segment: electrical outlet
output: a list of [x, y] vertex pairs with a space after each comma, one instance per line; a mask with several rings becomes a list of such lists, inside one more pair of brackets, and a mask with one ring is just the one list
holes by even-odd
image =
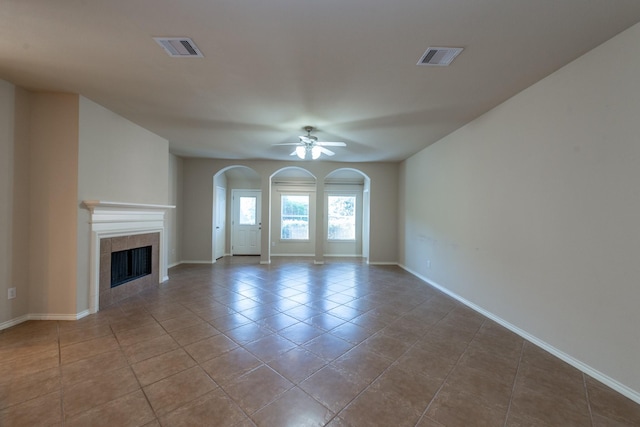
[[14, 287], [8, 289], [8, 299], [12, 299], [16, 298], [16, 288]]

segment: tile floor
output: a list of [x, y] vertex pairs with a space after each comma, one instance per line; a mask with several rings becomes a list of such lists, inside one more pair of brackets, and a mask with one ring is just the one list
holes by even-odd
[[322, 267], [301, 259], [275, 259], [271, 266], [257, 265], [257, 258], [227, 258], [211, 266], [183, 265], [170, 270], [171, 279], [162, 286], [75, 322], [28, 322], [0, 332], [0, 426], [334, 426], [640, 426], [640, 406], [618, 394], [510, 332], [442, 294], [397, 267], [370, 266], [354, 260], [330, 260]]

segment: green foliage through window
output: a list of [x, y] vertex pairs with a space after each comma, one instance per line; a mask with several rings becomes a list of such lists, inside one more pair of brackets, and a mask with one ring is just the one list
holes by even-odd
[[282, 207], [281, 214], [281, 240], [309, 240], [309, 195], [281, 195]]
[[257, 198], [252, 196], [252, 197], [241, 196], [239, 202], [240, 211], [239, 216], [239, 225], [256, 225], [256, 214]]
[[345, 195], [343, 196], [328, 196], [328, 240], [356, 240], [356, 197], [352, 195]]

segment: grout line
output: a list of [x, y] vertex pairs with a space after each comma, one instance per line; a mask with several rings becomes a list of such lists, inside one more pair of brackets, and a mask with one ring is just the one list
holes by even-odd
[[516, 385], [523, 357], [526, 340], [523, 340], [521, 348], [520, 356], [518, 362], [518, 364], [514, 378], [510, 397], [509, 402], [505, 416], [504, 427], [506, 427], [509, 417], [513, 399], [515, 392]]
[[[232, 398], [222, 386], [221, 384], [220, 384], [213, 378], [211, 376], [198, 362], [196, 362], [197, 364], [205, 373], [218, 387], [221, 391], [232, 404], [236, 407], [245, 415], [246, 419], [250, 420], [254, 425], [256, 425], [255, 424], [249, 414], [247, 414], [243, 408]], [[254, 368], [250, 371], [248, 372], [251, 372], [258, 368], [257, 366], [256, 368]]]
[[[114, 331], [112, 330], [113, 335], [118, 345], [119, 350], [122, 354], [127, 365], [131, 373], [135, 379], [138, 385], [139, 389], [142, 393], [150, 409], [153, 414], [155, 420], [159, 423], [159, 419], [158, 415], [145, 391], [132, 366], [134, 363], [131, 363], [124, 352], [123, 347], [119, 341]], [[141, 362], [139, 361], [135, 363]]]
[[[442, 318], [441, 317], [438, 321], [426, 328], [422, 335], [412, 344], [400, 355], [386, 368], [376, 377], [360, 392], [352, 399], [345, 404], [340, 411], [337, 412], [334, 418], [339, 416], [348, 406], [358, 398], [379, 378], [383, 375], [402, 357], [418, 345], [419, 340], [428, 334], [429, 330], [433, 329], [434, 326], [442, 321], [453, 309], [452, 307]], [[399, 317], [383, 328], [372, 335], [372, 336], [378, 333], [382, 333], [382, 331], [401, 318], [407, 315], [408, 312]], [[361, 344], [363, 343], [361, 342], [345, 353], [346, 354], [353, 350]], [[422, 417], [422, 414], [417, 421], [419, 422]], [[426, 412], [426, 408], [423, 413]], [[428, 298], [426, 301], [431, 298]]]
[[[443, 380], [440, 386], [420, 416], [416, 425], [426, 416], [426, 414], [433, 403], [437, 398], [439, 394], [446, 384], [447, 380], [458, 365], [463, 357], [467, 352], [470, 345], [474, 340], [483, 326], [487, 321], [485, 318], [481, 324], [480, 324], [473, 337], [469, 341], [466, 346], [464, 350], [460, 355], [456, 361]], [[455, 308], [454, 306], [440, 321], [436, 322], [439, 323], [451, 313]]]
[[586, 374], [582, 373], [583, 384], [585, 393], [585, 396], [587, 404], [590, 420], [591, 422], [591, 426], [594, 427], [595, 425], [593, 418], [593, 413], [592, 411], [590, 399], [589, 392], [586, 380]]
[[[202, 317], [192, 308], [199, 304], [198, 295], [206, 294], [206, 298], [215, 303], [230, 309], [235, 313], [240, 313], [232, 309], [233, 303], [230, 298], [234, 297], [231, 293], [239, 295], [243, 298], [255, 299], [255, 301], [260, 302], [259, 295], [266, 295], [269, 300], [263, 304], [275, 308], [274, 315], [285, 314], [287, 310], [280, 310], [271, 298], [272, 294], [277, 296], [276, 292], [270, 292], [279, 287], [295, 289], [302, 285], [294, 279], [284, 284], [277, 280], [274, 280], [270, 275], [266, 273], [247, 279], [246, 283], [250, 284], [254, 288], [256, 297], [248, 297], [249, 293], [244, 294], [234, 291], [231, 283], [243, 280], [234, 275], [234, 271], [239, 273], [240, 269], [230, 270], [222, 270], [222, 275], [216, 279], [216, 284], [213, 283], [212, 274], [200, 280], [199, 276], [190, 276], [178, 282], [172, 287], [159, 286], [156, 291], [146, 291], [135, 299], [130, 299], [118, 302], [115, 307], [114, 316], [108, 313], [106, 319], [109, 325], [108, 331], [118, 345], [119, 351], [125, 359], [127, 365], [131, 371], [134, 364], [143, 361], [130, 362], [124, 352], [124, 348], [114, 330], [113, 324], [117, 323], [116, 311], [124, 317], [147, 313], [172, 341], [176, 343], [178, 348], [183, 350], [195, 363], [194, 367], [199, 366], [211, 380], [221, 391], [232, 407], [239, 409], [241, 413], [245, 415], [245, 422], [254, 423], [252, 416], [245, 412], [231, 397], [222, 386], [215, 381], [212, 377], [192, 355], [184, 349], [185, 347], [194, 343], [190, 343], [185, 346], [179, 343], [166, 329], [156, 317], [150, 311], [150, 305], [156, 305], [161, 308], [164, 304], [170, 304], [172, 301], [185, 310], [182, 314], [192, 314], [218, 331], [218, 335], [225, 336], [238, 344], [238, 348], [247, 351], [259, 360], [263, 364], [242, 375], [246, 375], [256, 369], [265, 366], [277, 373], [288, 380], [289, 379], [274, 370], [270, 365], [275, 359], [270, 362], [266, 362], [256, 354], [254, 354], [246, 348], [250, 343], [242, 344], [237, 342], [226, 334], [230, 331], [224, 332], [215, 327], [213, 323], [215, 319], [208, 321]], [[265, 326], [261, 326], [262, 319], [256, 320], [250, 319], [251, 321], [247, 324], [252, 324], [258, 327], [263, 327], [270, 331], [270, 336], [276, 336], [291, 342], [296, 346], [286, 351], [292, 351], [296, 349], [307, 351], [322, 360], [322, 366], [321, 366], [304, 379], [296, 381], [290, 381], [292, 385], [285, 390], [268, 403], [253, 413], [253, 415], [265, 407], [282, 398], [282, 396], [295, 388], [299, 389], [307, 396], [327, 409], [331, 415], [327, 415], [329, 423], [333, 420], [339, 419], [340, 414], [344, 414], [344, 411], [367, 391], [372, 391], [372, 385], [393, 368], [403, 369], [398, 361], [412, 350], [420, 346], [424, 337], [428, 336], [433, 331], [438, 329], [438, 325], [440, 325], [448, 319], [457, 318], [454, 312], [459, 307], [457, 303], [450, 308], [449, 307], [445, 313], [434, 317], [438, 320], [430, 320], [421, 324], [419, 329], [415, 329], [405, 322], [403, 325], [408, 326], [411, 332], [415, 332], [418, 337], [414, 342], [409, 344], [405, 351], [398, 356], [390, 359], [390, 364], [371, 380], [362, 384], [364, 388], [344, 405], [338, 408], [335, 413], [328, 408], [305, 390], [300, 387], [300, 383], [304, 382], [309, 377], [316, 374], [320, 370], [328, 366], [335, 366], [334, 362], [338, 359], [356, 348], [364, 348], [363, 342], [377, 335], [388, 333], [391, 338], [393, 335], [389, 333], [390, 327], [399, 321], [408, 317], [412, 311], [428, 301], [440, 295], [439, 293], [433, 293], [423, 300], [420, 298], [421, 302], [409, 309], [405, 309], [410, 303], [405, 304], [405, 300], [399, 299], [402, 304], [402, 310], [397, 310], [396, 315], [391, 323], [384, 322], [384, 326], [374, 331], [366, 327], [353, 323], [354, 318], [344, 322], [339, 326], [352, 324], [367, 330], [367, 334], [369, 334], [365, 340], [361, 341], [336, 358], [328, 359], [304, 347], [309, 341], [299, 344], [288, 339], [287, 337], [280, 335], [280, 331], [275, 330]], [[384, 305], [384, 300], [379, 296], [390, 294], [392, 290], [402, 290], [402, 278], [396, 278], [384, 276], [373, 279], [369, 278], [365, 280], [356, 282], [348, 289], [344, 289], [333, 292], [336, 289], [341, 289], [339, 283], [331, 281], [330, 285], [325, 284], [320, 286], [330, 286], [332, 291], [331, 295], [341, 294], [350, 295], [352, 288], [362, 286], [364, 294], [357, 298], [365, 298], [362, 303], [366, 303], [366, 307], [371, 307], [363, 312], [349, 305], [353, 303], [356, 299], [351, 300], [341, 304], [328, 310], [324, 310], [310, 303], [306, 304], [302, 303], [297, 303], [304, 307], [309, 307], [313, 310], [322, 310], [315, 315], [326, 314], [339, 307], [346, 307], [355, 310], [359, 313], [357, 317], [364, 315], [371, 312]], [[480, 322], [478, 327], [474, 334], [468, 341], [465, 339], [466, 345], [461, 348], [461, 352], [451, 367], [447, 372], [438, 388], [418, 418], [417, 425], [424, 420], [430, 419], [427, 415], [428, 410], [433, 407], [434, 403], [450, 377], [452, 376], [455, 369], [461, 367], [461, 359], [468, 354], [472, 344], [481, 337], [480, 333], [484, 326], [490, 321], [485, 318]], [[61, 334], [64, 333], [68, 337], [69, 330], [65, 329], [60, 321], [56, 321], [54, 325], [57, 336], [57, 347], [58, 369], [59, 374], [58, 385], [60, 396], [60, 407], [62, 419], [62, 425], [69, 424], [65, 417], [64, 391], [63, 384], [64, 382], [61, 355]], [[513, 402], [516, 391], [516, 386], [521, 383], [519, 376], [524, 374], [525, 367], [522, 365], [525, 348], [527, 341], [523, 340], [515, 374], [512, 381], [511, 393], [505, 415], [504, 426], [506, 426], [511, 415], [510, 410], [514, 407], [514, 413], [517, 411], [513, 405]], [[584, 390], [584, 394], [587, 401], [591, 426], [594, 426], [594, 417], [597, 413], [593, 413], [589, 396], [589, 389], [587, 386], [587, 376], [583, 374], [582, 379]], [[159, 418], [143, 388], [134, 372], [132, 372], [138, 384], [138, 390], [142, 390], [148, 405], [154, 415], [155, 419], [159, 422]], [[321, 331], [321, 335], [328, 334], [342, 341], [349, 342], [338, 336], [331, 334], [331, 330], [325, 330], [317, 327], [310, 323], [307, 323], [308, 319], [301, 321], [295, 318], [298, 323], [302, 323], [308, 325]], [[328, 280], [326, 276], [315, 275], [310, 279], [309, 283], [317, 279]], [[74, 344], [82, 344], [83, 342], [103, 337], [103, 334], [99, 337], [94, 337], [83, 339]], [[378, 287], [388, 285], [388, 291], [380, 293], [376, 290]], [[212, 293], [218, 287], [221, 292], [219, 297], [215, 297]], [[5, 336], [8, 332], [7, 331], [0, 331], [0, 338]], [[372, 353], [387, 358], [376, 351], [370, 350]], [[236, 349], [234, 348], [223, 353], [216, 357], [221, 356]], [[312, 302], [321, 300], [324, 297], [314, 298]], [[279, 271], [287, 273], [287, 270], [269, 270], [274, 272]], [[212, 337], [205, 337], [194, 342], [205, 340]], [[123, 331], [136, 329], [136, 327], [123, 329]], [[156, 337], [149, 338], [143, 337], [143, 341], [156, 338]], [[242, 267], [242, 265], [232, 265], [228, 267]], [[163, 321], [174, 319], [180, 316], [175, 316]], [[162, 353], [164, 354], [177, 349], [172, 349]], [[280, 299], [289, 299], [286, 297], [277, 297]], [[317, 295], [313, 292], [309, 292], [310, 295]], [[281, 352], [279, 357], [287, 352]], [[240, 377], [234, 376], [233, 380]], [[209, 360], [201, 362], [204, 364]], [[184, 298], [179, 297], [183, 294]], [[50, 333], [54, 330], [49, 329]], [[155, 357], [160, 355], [148, 356]], [[74, 413], [73, 418], [77, 417]], [[393, 279], [391, 282], [387, 279]], [[77, 361], [85, 359], [84, 357]], [[189, 404], [189, 401], [183, 405]], [[446, 299], [450, 298], [445, 295]], [[132, 316], [131, 320], [135, 321]], [[265, 338], [264, 336], [257, 339]], [[290, 271], [298, 271], [294, 269]], [[379, 288], [383, 290], [387, 288]], [[407, 291], [411, 290], [407, 287]], [[370, 304], [374, 304], [373, 308]], [[425, 313], [424, 309], [421, 313]], [[441, 313], [438, 309], [437, 313]], [[178, 300], [171, 300], [175, 298]], [[144, 325], [137, 327], [144, 327]], [[176, 373], [170, 375], [176, 375]]]
[[66, 422], [65, 416], [64, 401], [64, 388], [62, 383], [63, 379], [62, 367], [61, 352], [60, 332], [60, 328], [59, 321], [57, 321], [56, 324], [57, 339], [58, 355], [58, 362], [59, 376], [58, 385], [60, 392], [60, 403], [61, 417], [62, 425], [64, 426]]
[[[392, 363], [386, 368], [368, 384], [355, 396], [350, 400], [336, 413], [332, 419], [337, 417], [354, 401], [361, 395], [379, 378], [393, 366], [393, 363]], [[356, 345], [341, 355], [329, 362], [326, 366], [330, 366], [339, 371], [344, 372], [333, 364], [333, 362], [339, 358], [352, 351], [362, 344], [364, 341]], [[406, 351], [398, 357], [398, 358], [406, 353]], [[408, 351], [415, 343], [406, 350]], [[377, 353], [374, 354], [378, 355]]]

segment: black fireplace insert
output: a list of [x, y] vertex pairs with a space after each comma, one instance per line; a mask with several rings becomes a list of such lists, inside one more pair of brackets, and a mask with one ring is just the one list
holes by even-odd
[[148, 246], [113, 252], [111, 255], [111, 288], [118, 286], [147, 275], [151, 274], [152, 270], [152, 246]]

